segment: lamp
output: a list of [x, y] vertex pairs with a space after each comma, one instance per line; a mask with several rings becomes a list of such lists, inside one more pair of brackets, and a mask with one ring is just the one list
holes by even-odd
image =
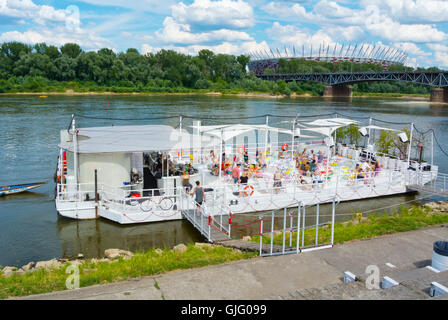
[[398, 136], [401, 142], [405, 143], [409, 141], [407, 136], [405, 132], [400, 132], [402, 133], [398, 134]]
[[363, 137], [368, 136], [368, 133], [366, 128], [365, 127], [361, 127], [359, 130], [360, 133]]
[[300, 136], [300, 128], [295, 128], [294, 133], [294, 135], [295, 137]]

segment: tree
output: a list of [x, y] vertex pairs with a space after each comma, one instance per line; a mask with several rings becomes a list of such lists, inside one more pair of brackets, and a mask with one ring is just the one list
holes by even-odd
[[74, 43], [67, 43], [60, 47], [60, 49], [61, 53], [66, 55], [74, 59], [75, 58], [77, 58], [83, 51], [79, 45]]

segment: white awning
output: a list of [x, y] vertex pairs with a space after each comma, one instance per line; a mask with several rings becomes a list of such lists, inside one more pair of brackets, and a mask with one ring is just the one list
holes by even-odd
[[328, 137], [330, 137], [334, 131], [343, 126], [340, 125], [339, 126], [329, 127], [325, 127], [307, 128], [303, 128], [300, 130], [306, 130], [316, 132]]
[[[221, 138], [225, 141], [227, 141], [235, 137], [246, 133], [255, 130], [266, 131], [264, 130], [273, 131], [286, 134], [291, 135], [293, 134], [292, 130], [268, 126], [269, 125], [258, 125], [238, 124], [233, 125], [226, 125], [204, 126], [200, 126], [199, 131], [207, 135], [211, 135], [216, 137]], [[197, 126], [192, 126], [193, 128], [197, 129]]]
[[[177, 129], [164, 125], [134, 125], [130, 126], [95, 127], [87, 128], [79, 128], [77, 153], [112, 153], [135, 152], [167, 151], [180, 150], [187, 150], [194, 143], [193, 136], [184, 130], [181, 132]], [[72, 139], [70, 134], [70, 140], [63, 139], [59, 145], [63, 149], [73, 152], [74, 148]], [[201, 139], [203, 146], [212, 144], [211, 137], [206, 137], [205, 139]], [[60, 137], [67, 136], [66, 130]]]
[[325, 127], [331, 127], [336, 125], [340, 125], [344, 126], [357, 123], [359, 122], [350, 119], [342, 118], [330, 118], [328, 119], [321, 119], [315, 120], [311, 122], [305, 122], [306, 125], [316, 126]]
[[373, 125], [368, 125], [370, 126], [365, 126], [360, 128], [360, 129], [363, 128], [368, 129], [383, 130], [399, 132], [403, 132], [401, 130], [397, 130], [384, 127], [381, 127]]

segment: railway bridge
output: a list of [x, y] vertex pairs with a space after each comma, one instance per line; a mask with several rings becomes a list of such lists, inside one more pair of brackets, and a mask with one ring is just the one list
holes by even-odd
[[283, 80], [287, 82], [294, 81], [306, 81], [319, 82], [325, 84], [324, 93], [324, 97], [352, 97], [352, 89], [349, 85], [351, 84], [370, 81], [401, 81], [426, 85], [434, 87], [431, 92], [430, 101], [433, 102], [448, 103], [448, 71], [425, 71], [403, 72], [392, 72], [386, 71], [384, 72], [359, 72], [325, 73], [309, 73], [287, 74], [257, 74], [256, 76], [262, 79], [274, 81]]

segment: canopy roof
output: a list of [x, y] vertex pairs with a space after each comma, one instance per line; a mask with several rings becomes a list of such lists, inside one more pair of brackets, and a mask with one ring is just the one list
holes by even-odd
[[370, 129], [385, 130], [389, 131], [402, 132], [401, 130], [397, 130], [384, 127], [380, 127], [375, 125], [368, 125], [370, 126], [365, 126], [360, 128]]
[[348, 125], [357, 123], [359, 122], [350, 119], [344, 118], [330, 118], [328, 119], [321, 119], [315, 120], [311, 122], [305, 122], [305, 124], [313, 126], [327, 127], [329, 126], [331, 127], [337, 125], [345, 126]]
[[344, 125], [338, 125], [340, 126], [327, 127], [323, 127], [307, 128], [303, 128], [300, 130], [306, 130], [316, 132], [328, 137], [330, 137], [335, 130], [343, 126]]
[[[202, 126], [199, 127], [199, 131], [202, 133], [220, 138], [222, 137], [223, 140], [226, 141], [231, 139], [242, 134], [255, 130], [259, 130], [266, 131], [264, 130], [273, 131], [278, 131], [276, 132], [292, 135], [293, 133], [291, 130], [273, 127], [266, 125], [261, 125], [239, 124], [233, 125], [224, 125]], [[197, 129], [197, 126], [192, 126]]]
[[[82, 153], [102, 153], [155, 151], [176, 150], [187, 149], [186, 146], [191, 146], [192, 135], [185, 131], [179, 132], [179, 130], [165, 125], [133, 125], [130, 126], [94, 127], [86, 128], [79, 128], [77, 152]], [[58, 147], [73, 152], [73, 141], [66, 141], [62, 140]], [[62, 131], [61, 137], [68, 135], [66, 131]]]

